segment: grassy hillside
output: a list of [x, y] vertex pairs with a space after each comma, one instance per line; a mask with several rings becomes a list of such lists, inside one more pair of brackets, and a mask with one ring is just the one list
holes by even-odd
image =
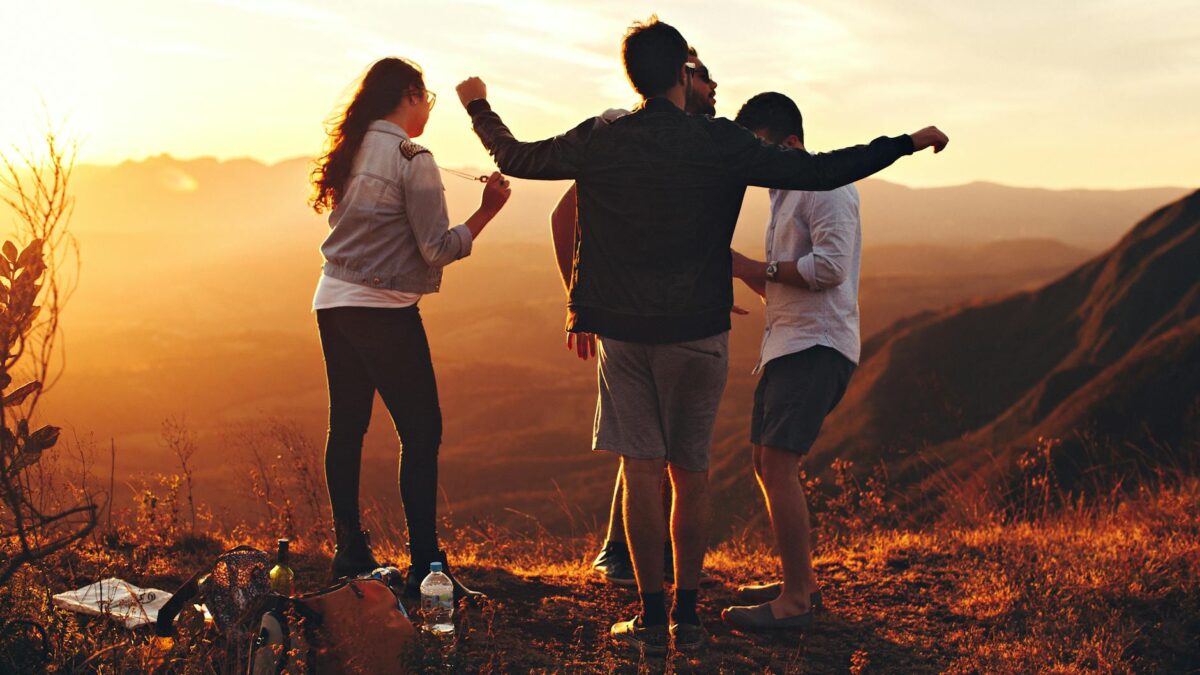
[[1196, 349], [1196, 321], [1200, 312], [1200, 196], [1198, 192], [1147, 215], [1113, 248], [1043, 287], [983, 301], [977, 301], [901, 320], [865, 343], [864, 358], [843, 402], [832, 414], [812, 456], [818, 466], [827, 466], [836, 457], [848, 457], [869, 465], [882, 460], [920, 482], [944, 466], [963, 479], [972, 476], [979, 485], [997, 486], [997, 467], [1008, 466], [1043, 437], [1064, 439], [1056, 451], [1061, 478], [1086, 476], [1090, 459], [1132, 467], [1161, 462], [1194, 462], [1200, 436], [1200, 354]]

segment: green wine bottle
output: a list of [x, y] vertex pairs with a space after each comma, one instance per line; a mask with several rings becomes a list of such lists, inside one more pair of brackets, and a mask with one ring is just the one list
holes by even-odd
[[284, 596], [292, 596], [294, 589], [294, 573], [288, 565], [288, 550], [289, 540], [281, 537], [278, 541], [278, 552], [277, 563], [269, 572], [270, 587], [273, 593]]

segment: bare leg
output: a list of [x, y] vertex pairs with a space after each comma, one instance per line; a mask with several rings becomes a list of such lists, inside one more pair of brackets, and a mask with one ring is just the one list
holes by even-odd
[[665, 539], [665, 520], [661, 506], [660, 485], [664, 463], [662, 459], [651, 460], [623, 457], [621, 467], [624, 486], [624, 514], [626, 535], [633, 562], [639, 593], [662, 593], [664, 581], [663, 543]]
[[687, 471], [670, 465], [670, 475], [674, 491], [674, 501], [671, 516], [671, 535], [674, 553], [676, 589], [698, 589], [701, 570], [707, 544], [709, 521], [708, 498], [708, 471]]
[[773, 613], [779, 619], [804, 613], [810, 610], [809, 594], [818, 589], [812, 562], [810, 521], [803, 487], [799, 477], [799, 469], [802, 456], [785, 450], [756, 446], [754, 450], [756, 473], [765, 497], [783, 570], [783, 586], [779, 598], [771, 602]]
[[[669, 529], [672, 521], [673, 490], [669, 469], [664, 467], [660, 488], [662, 509]], [[674, 584], [674, 553], [669, 530], [665, 539], [664, 554], [664, 572], [669, 574]]]
[[665, 469], [662, 477], [661, 488], [662, 508], [665, 517], [669, 519], [671, 513], [673, 501], [673, 492], [669, 469]]
[[618, 468], [612, 503], [610, 510], [610, 516], [606, 538], [606, 542], [616, 542], [625, 543], [626, 539], [623, 512], [623, 485], [622, 470]]

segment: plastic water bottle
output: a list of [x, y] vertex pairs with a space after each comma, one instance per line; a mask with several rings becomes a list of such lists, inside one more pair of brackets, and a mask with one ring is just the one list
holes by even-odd
[[453, 621], [454, 602], [453, 597], [453, 585], [450, 579], [443, 571], [443, 566], [441, 562], [432, 562], [430, 568], [430, 572], [420, 585], [422, 604], [423, 625], [425, 629], [436, 635], [445, 636], [453, 635], [455, 629]]

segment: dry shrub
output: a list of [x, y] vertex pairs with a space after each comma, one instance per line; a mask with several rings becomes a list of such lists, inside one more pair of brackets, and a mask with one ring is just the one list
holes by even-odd
[[[186, 489], [186, 497], [190, 520], [190, 533], [194, 535], [196, 531], [196, 509], [193, 480], [194, 474], [194, 468], [190, 461], [198, 447], [195, 435], [188, 427], [185, 419], [181, 417], [165, 419], [162, 425], [161, 437], [164, 443], [172, 452], [180, 463], [181, 477]], [[179, 485], [174, 485], [173, 492], [178, 493]]]
[[0, 491], [0, 587], [7, 583], [21, 567], [38, 561], [85, 538], [96, 525], [97, 508], [90, 494], [77, 495], [79, 500], [61, 500], [61, 493], [44, 489], [51, 475], [40, 462], [59, 440], [60, 428], [48, 425], [35, 428], [33, 421], [39, 400], [61, 373], [61, 351], [54, 350], [60, 335], [59, 317], [74, 287], [69, 271], [72, 253], [77, 266], [77, 248], [66, 228], [73, 202], [68, 189], [74, 158], [74, 148], [62, 146], [54, 132], [45, 134], [45, 155], [40, 160], [31, 153], [18, 153], [19, 161], [0, 154], [2, 199], [16, 217], [17, 231], [0, 248]]
[[890, 494], [886, 466], [882, 463], [875, 466], [870, 474], [860, 479], [854, 471], [854, 463], [848, 460], [836, 459], [832, 465], [834, 491], [830, 495], [820, 491], [816, 482], [805, 491], [814, 496], [812, 507], [823, 534], [835, 537], [851, 534], [857, 534], [895, 527], [897, 508]]
[[[328, 513], [323, 464], [323, 449], [306, 436], [295, 422], [277, 418], [270, 418], [262, 422], [241, 424], [222, 433], [223, 444], [237, 450], [248, 464], [247, 479], [249, 492], [254, 496], [261, 514], [257, 520], [249, 519], [246, 525], [294, 539], [301, 533], [317, 548], [328, 545], [332, 524]], [[314, 534], [325, 533], [323, 537]]]

